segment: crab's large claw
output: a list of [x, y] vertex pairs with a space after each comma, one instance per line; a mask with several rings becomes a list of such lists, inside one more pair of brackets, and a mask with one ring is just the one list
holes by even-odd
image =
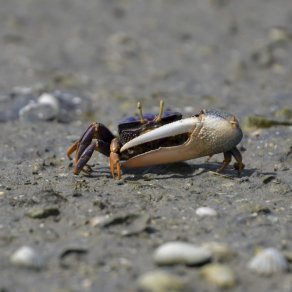
[[195, 129], [198, 124], [199, 120], [197, 117], [192, 117], [190, 118], [189, 118], [177, 121], [170, 124], [167, 124], [156, 129], [141, 135], [131, 140], [122, 146], [120, 152], [122, 152], [130, 148], [149, 142], [160, 139], [178, 135], [186, 133], [190, 133]]
[[190, 159], [195, 157], [194, 148], [192, 144], [193, 139], [191, 137], [196, 136], [203, 125], [198, 117], [192, 117], [182, 120], [181, 120], [162, 126], [159, 128], [146, 133], [132, 140], [127, 143], [121, 148], [121, 152], [133, 147], [149, 142], [160, 139], [179, 135], [188, 133], [190, 138], [182, 145], [167, 147], [162, 147], [142, 154], [134, 157], [122, 163], [122, 167], [127, 167], [132, 168], [137, 167], [141, 167], [159, 164], [169, 163], [186, 160]]
[[188, 134], [188, 139], [182, 144], [173, 146], [161, 147], [133, 157], [122, 163], [122, 167], [131, 168], [148, 166], [166, 163], [170, 163], [187, 160], [220, 153], [224, 153], [224, 164], [220, 171], [227, 167], [231, 159], [231, 155], [236, 159], [237, 163], [235, 167], [240, 173], [244, 167], [241, 155], [236, 146], [241, 140], [243, 135], [236, 118], [229, 114], [217, 111], [202, 111], [193, 117], [177, 121], [160, 127], [135, 138], [127, 143], [121, 148], [120, 153], [130, 148], [153, 141], [183, 134]]

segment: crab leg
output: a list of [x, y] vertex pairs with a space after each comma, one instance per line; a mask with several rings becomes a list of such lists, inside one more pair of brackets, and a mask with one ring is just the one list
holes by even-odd
[[239, 150], [236, 147], [231, 150], [232, 157], [233, 156], [237, 162], [234, 164], [234, 168], [238, 170], [238, 175], [240, 175], [245, 166], [242, 161], [242, 156]]
[[121, 177], [121, 169], [119, 153], [120, 147], [121, 146], [120, 143], [116, 137], [115, 139], [113, 139], [110, 145], [110, 169], [112, 177], [115, 178], [115, 168], [117, 171], [117, 178], [120, 179]]
[[85, 148], [80, 156], [80, 157], [76, 163], [73, 171], [76, 175], [80, 173], [80, 172], [89, 160], [95, 150], [107, 156], [109, 156], [110, 155], [109, 150], [109, 144], [101, 140], [96, 140], [98, 141], [94, 141]]
[[216, 171], [219, 173], [226, 169], [226, 167], [230, 164], [232, 157], [232, 152], [230, 151], [226, 151], [228, 152], [224, 152], [224, 158], [223, 165]]

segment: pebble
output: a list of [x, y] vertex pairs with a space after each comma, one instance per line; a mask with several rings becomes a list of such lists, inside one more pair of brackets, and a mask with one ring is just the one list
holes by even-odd
[[234, 257], [235, 253], [233, 249], [231, 247], [224, 243], [212, 242], [209, 242], [205, 243], [201, 246], [209, 250], [212, 254], [212, 258], [213, 258], [218, 261], [227, 261]]
[[196, 209], [196, 215], [203, 217], [204, 216], [217, 216], [217, 211], [209, 207], [200, 207]]
[[173, 265], [177, 264], [194, 265], [199, 265], [207, 262], [211, 260], [212, 255], [210, 251], [203, 247], [196, 246], [190, 243], [182, 242], [176, 241], [178, 242], [169, 242], [164, 244], [157, 248], [154, 254], [154, 260], [156, 264], [161, 265]]
[[52, 120], [56, 118], [56, 112], [54, 108], [48, 104], [44, 104], [38, 103], [34, 101], [30, 101], [29, 103], [19, 110], [19, 117], [21, 121], [27, 121], [31, 122], [40, 121], [48, 121]]
[[20, 267], [24, 267], [34, 269], [40, 269], [44, 266], [43, 260], [39, 254], [32, 248], [27, 246], [22, 246], [11, 255], [10, 260], [13, 264]]
[[23, 121], [33, 122], [38, 121], [50, 121], [55, 120], [59, 122], [65, 123], [80, 119], [94, 111], [91, 98], [87, 96], [80, 97], [69, 92], [57, 91], [39, 94], [44, 89], [34, 88], [21, 88], [12, 91], [10, 95], [5, 98], [0, 100], [0, 121], [3, 122], [19, 119]]
[[264, 276], [268, 276], [286, 271], [288, 268], [288, 263], [286, 259], [282, 253], [278, 250], [274, 248], [268, 248], [260, 251], [252, 258], [248, 264], [248, 268], [252, 271], [255, 272], [260, 275]]
[[51, 94], [47, 93], [44, 93], [40, 95], [38, 99], [38, 103], [41, 104], [47, 105], [54, 109], [56, 115], [58, 114], [60, 109], [59, 102], [57, 98]]
[[52, 216], [56, 216], [60, 214], [60, 212], [58, 208], [54, 207], [49, 207], [45, 208], [33, 208], [29, 210], [26, 214], [29, 217], [35, 219], [41, 219], [46, 218]]
[[175, 275], [162, 271], [158, 270], [154, 270], [146, 273], [140, 276], [137, 281], [137, 285], [139, 289], [145, 290], [151, 292], [165, 292], [174, 291], [176, 292], [185, 291], [186, 287], [185, 281], [179, 277]]
[[204, 266], [201, 273], [206, 279], [206, 280], [220, 288], [227, 288], [234, 287], [236, 283], [236, 279], [234, 274], [232, 270], [227, 266], [222, 264], [211, 264]]

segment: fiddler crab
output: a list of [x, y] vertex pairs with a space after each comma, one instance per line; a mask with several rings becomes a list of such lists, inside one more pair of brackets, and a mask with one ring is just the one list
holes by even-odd
[[116, 137], [106, 126], [101, 123], [92, 123], [80, 138], [68, 148], [67, 155], [69, 159], [72, 153], [76, 152], [74, 160], [74, 174], [78, 175], [82, 169], [84, 171], [89, 168], [86, 165], [95, 150], [110, 158], [110, 169], [112, 177], [115, 178], [115, 172], [117, 175], [117, 179], [121, 179], [121, 168], [135, 168], [177, 162], [207, 156], [212, 157], [214, 154], [223, 153], [224, 157], [223, 165], [217, 171], [222, 172], [230, 163], [233, 156], [237, 162], [233, 165], [240, 175], [244, 167], [241, 154], [237, 147], [243, 136], [238, 120], [235, 116], [227, 113], [216, 110], [203, 110], [191, 117], [183, 119], [181, 113], [168, 111], [164, 111], [164, 102], [160, 101], [160, 111], [158, 115], [150, 114], [143, 114], [141, 105], [138, 101], [138, 106], [139, 116], [127, 118], [118, 125], [118, 136]]

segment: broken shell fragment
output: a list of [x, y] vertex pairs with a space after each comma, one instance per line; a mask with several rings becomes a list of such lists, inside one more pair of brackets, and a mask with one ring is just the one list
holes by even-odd
[[281, 252], [274, 248], [268, 248], [261, 251], [252, 258], [248, 265], [248, 268], [252, 271], [264, 276], [269, 276], [273, 274], [280, 273], [286, 271], [288, 267], [288, 264], [286, 259]]

